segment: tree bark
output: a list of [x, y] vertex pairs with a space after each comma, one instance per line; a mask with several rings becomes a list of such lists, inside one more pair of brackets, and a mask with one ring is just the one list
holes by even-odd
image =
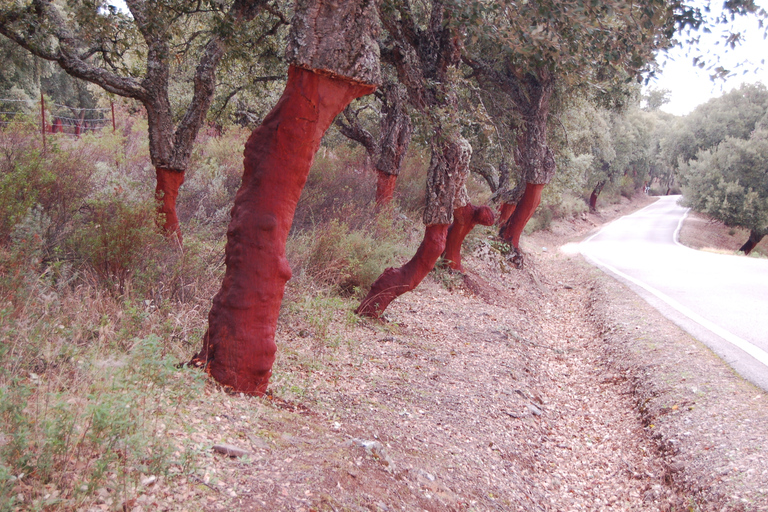
[[[406, 109], [406, 95], [403, 87], [398, 84], [388, 84], [383, 91], [382, 115], [380, 123], [380, 131], [381, 135], [376, 170], [378, 174], [378, 182], [376, 198], [376, 205], [383, 206], [391, 202], [397, 178], [400, 172], [412, 135], [412, 125], [410, 117]], [[388, 178], [383, 178], [385, 174]]]
[[501, 201], [501, 204], [498, 222], [499, 226], [503, 226], [513, 214], [525, 191], [526, 185], [524, 181], [520, 181], [512, 190], [507, 189], [506, 183], [503, 189], [501, 187], [493, 197], [494, 200]]
[[261, 395], [266, 391], [276, 350], [274, 335], [285, 284], [292, 274], [285, 256], [285, 244], [299, 198], [323, 135], [335, 117], [352, 99], [372, 92], [373, 86], [319, 74], [292, 65], [284, 93], [279, 102], [251, 136], [246, 144], [243, 183], [236, 196], [227, 236], [226, 255], [227, 268], [222, 287], [214, 299], [202, 350], [193, 359], [193, 363], [203, 367], [219, 382], [233, 391]]
[[414, 289], [434, 267], [437, 260], [444, 251], [448, 228], [448, 224], [427, 225], [423, 240], [415, 254], [409, 262], [398, 268], [387, 268], [379, 278], [375, 281], [367, 295], [355, 312], [359, 315], [374, 318], [378, 318], [393, 300], [403, 294]]
[[519, 250], [519, 243], [522, 232], [530, 219], [533, 215], [541, 200], [541, 195], [545, 184], [541, 184], [527, 183], [522, 197], [508, 221], [503, 226], [500, 233], [501, 237], [506, 241], [511, 243], [516, 250]]
[[183, 184], [185, 175], [184, 171], [178, 171], [158, 166], [156, 169], [156, 199], [158, 202], [158, 213], [164, 217], [161, 227], [167, 237], [176, 237], [179, 242], [182, 243], [182, 235], [176, 209], [176, 200], [178, 195], [179, 187]]
[[754, 248], [759, 244], [766, 235], [766, 231], [752, 229], [750, 233], [749, 239], [740, 247], [739, 251], [744, 252], [745, 255], [749, 255]]
[[601, 180], [603, 181], [598, 182], [592, 192], [590, 196], [589, 203], [589, 208], [590, 212], [594, 213], [597, 211], [596, 204], [599, 195], [606, 184], [605, 180]]
[[230, 391], [262, 396], [267, 388], [276, 352], [275, 332], [285, 284], [291, 276], [291, 270], [285, 257], [285, 245], [297, 204], [322, 137], [334, 119], [353, 99], [372, 92], [379, 81], [378, 52], [376, 37], [375, 4], [364, 0], [336, 3], [319, 0], [297, 0], [286, 56], [291, 64], [284, 93], [278, 103], [251, 136], [246, 144], [242, 185], [235, 198], [225, 251], [227, 268], [222, 286], [214, 299], [202, 348], [191, 363], [204, 367], [210, 375]]
[[469, 232], [478, 224], [489, 226], [493, 225], [495, 219], [492, 210], [486, 206], [482, 206], [478, 207], [471, 204], [468, 204], [460, 208], [455, 209], [453, 216], [454, 220], [448, 230], [445, 250], [442, 256], [450, 268], [463, 272], [463, 267], [461, 261], [461, 250], [463, 242]]

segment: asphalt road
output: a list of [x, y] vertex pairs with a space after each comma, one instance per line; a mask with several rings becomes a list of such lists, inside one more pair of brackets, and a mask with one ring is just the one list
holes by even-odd
[[742, 256], [718, 254], [693, 250], [677, 243], [677, 233], [688, 210], [677, 204], [681, 196], [665, 196], [646, 208], [613, 222], [580, 244], [580, 250], [587, 259], [605, 271], [625, 282], [664, 314], [708, 346], [748, 380], [768, 391], [768, 260]]

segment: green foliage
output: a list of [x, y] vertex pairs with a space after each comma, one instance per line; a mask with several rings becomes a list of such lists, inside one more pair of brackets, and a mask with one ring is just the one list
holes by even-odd
[[685, 202], [694, 209], [707, 214], [729, 226], [737, 226], [760, 232], [768, 230], [768, 176], [765, 171], [768, 167], [768, 131], [758, 130], [748, 139], [728, 138], [712, 149], [698, 152], [696, 159], [681, 167], [683, 177]]
[[114, 190], [112, 194], [87, 201], [83, 208], [82, 224], [71, 236], [71, 246], [77, 255], [83, 259], [105, 282], [114, 284], [120, 294], [124, 293], [128, 277], [132, 273], [144, 274], [153, 270], [154, 264], [153, 257], [161, 247], [167, 243], [158, 231], [156, 222], [157, 214], [154, 202], [135, 202], [128, 200], [120, 190]]
[[669, 45], [674, 14], [666, 3], [655, 1], [635, 3], [613, 2], [606, 4], [573, 0], [564, 2], [454, 2], [455, 19], [468, 34], [468, 48], [471, 53], [518, 71], [521, 78], [525, 72], [541, 76], [541, 70], [568, 84], [592, 82], [622, 81], [643, 70], [653, 59], [654, 52]]
[[25, 478], [34, 478], [54, 491], [48, 498], [36, 497], [37, 506], [74, 507], [86, 495], [103, 486], [109, 487], [125, 500], [136, 490], [142, 475], [165, 475], [177, 464], [173, 456], [175, 448], [162, 432], [173, 419], [176, 402], [193, 398], [201, 389], [202, 381], [199, 372], [177, 369], [174, 361], [165, 354], [161, 340], [155, 336], [135, 340], [131, 351], [121, 360], [81, 360], [65, 364], [89, 376], [88, 381], [74, 380], [67, 385], [79, 388], [77, 398], [63, 390], [56, 389], [53, 375], [29, 373], [29, 378], [12, 377], [4, 366], [0, 372], [0, 428], [5, 439], [0, 448], [0, 510], [10, 510], [16, 499], [16, 483]]
[[745, 84], [717, 98], [711, 99], [680, 120], [679, 124], [662, 140], [662, 156], [670, 166], [677, 167], [695, 158], [700, 150], [713, 148], [729, 137], [747, 139], [755, 128], [757, 123], [768, 111], [768, 90], [764, 84]]

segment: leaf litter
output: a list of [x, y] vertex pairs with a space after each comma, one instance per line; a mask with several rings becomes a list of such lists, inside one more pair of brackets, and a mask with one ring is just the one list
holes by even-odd
[[[467, 275], [433, 276], [389, 306], [385, 322], [351, 321], [349, 311], [337, 311], [324, 340], [282, 320], [278, 330], [278, 358], [269, 395], [263, 398], [227, 395], [211, 383], [199, 402], [183, 407], [184, 422], [167, 428], [165, 435], [178, 438], [192, 469], [148, 480], [141, 495], [120, 505], [122, 510], [461, 511], [577, 511], [768, 510], [767, 432], [766, 394], [741, 382], [717, 360], [639, 299], [574, 256], [553, 249], [584, 234], [588, 229], [637, 205], [624, 204], [600, 215], [558, 224], [549, 232], [535, 234], [524, 241], [528, 262], [523, 271], [506, 268], [503, 257], [479, 243], [466, 258]], [[674, 376], [680, 365], [697, 366], [702, 373], [682, 381]], [[638, 342], [649, 339], [665, 348], [655, 352]], [[87, 510], [113, 510], [102, 502]], [[679, 343], [689, 346], [682, 358]]]

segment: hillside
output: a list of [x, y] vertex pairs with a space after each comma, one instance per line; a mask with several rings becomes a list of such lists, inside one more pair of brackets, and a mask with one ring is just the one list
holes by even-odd
[[[425, 284], [392, 304], [385, 323], [360, 322], [351, 315], [349, 303], [334, 308], [333, 316], [280, 325], [278, 358], [271, 397], [260, 399], [226, 395], [208, 382], [197, 401], [180, 405], [177, 421], [163, 431], [194, 454], [188, 475], [154, 479], [123, 507], [135, 510], [768, 510], [765, 482], [767, 409], [765, 395], [742, 382], [716, 358], [621, 286], [584, 263], [580, 256], [558, 250], [560, 244], [636, 205], [625, 204], [601, 215], [557, 225], [526, 239], [530, 262], [523, 271], [510, 270], [494, 251], [475, 239], [466, 277], [437, 271]], [[242, 458], [229, 458], [210, 450], [215, 443], [229, 443], [250, 452]], [[103, 489], [101, 510], [118, 505]], [[318, 304], [318, 314], [327, 313], [327, 305]]]

